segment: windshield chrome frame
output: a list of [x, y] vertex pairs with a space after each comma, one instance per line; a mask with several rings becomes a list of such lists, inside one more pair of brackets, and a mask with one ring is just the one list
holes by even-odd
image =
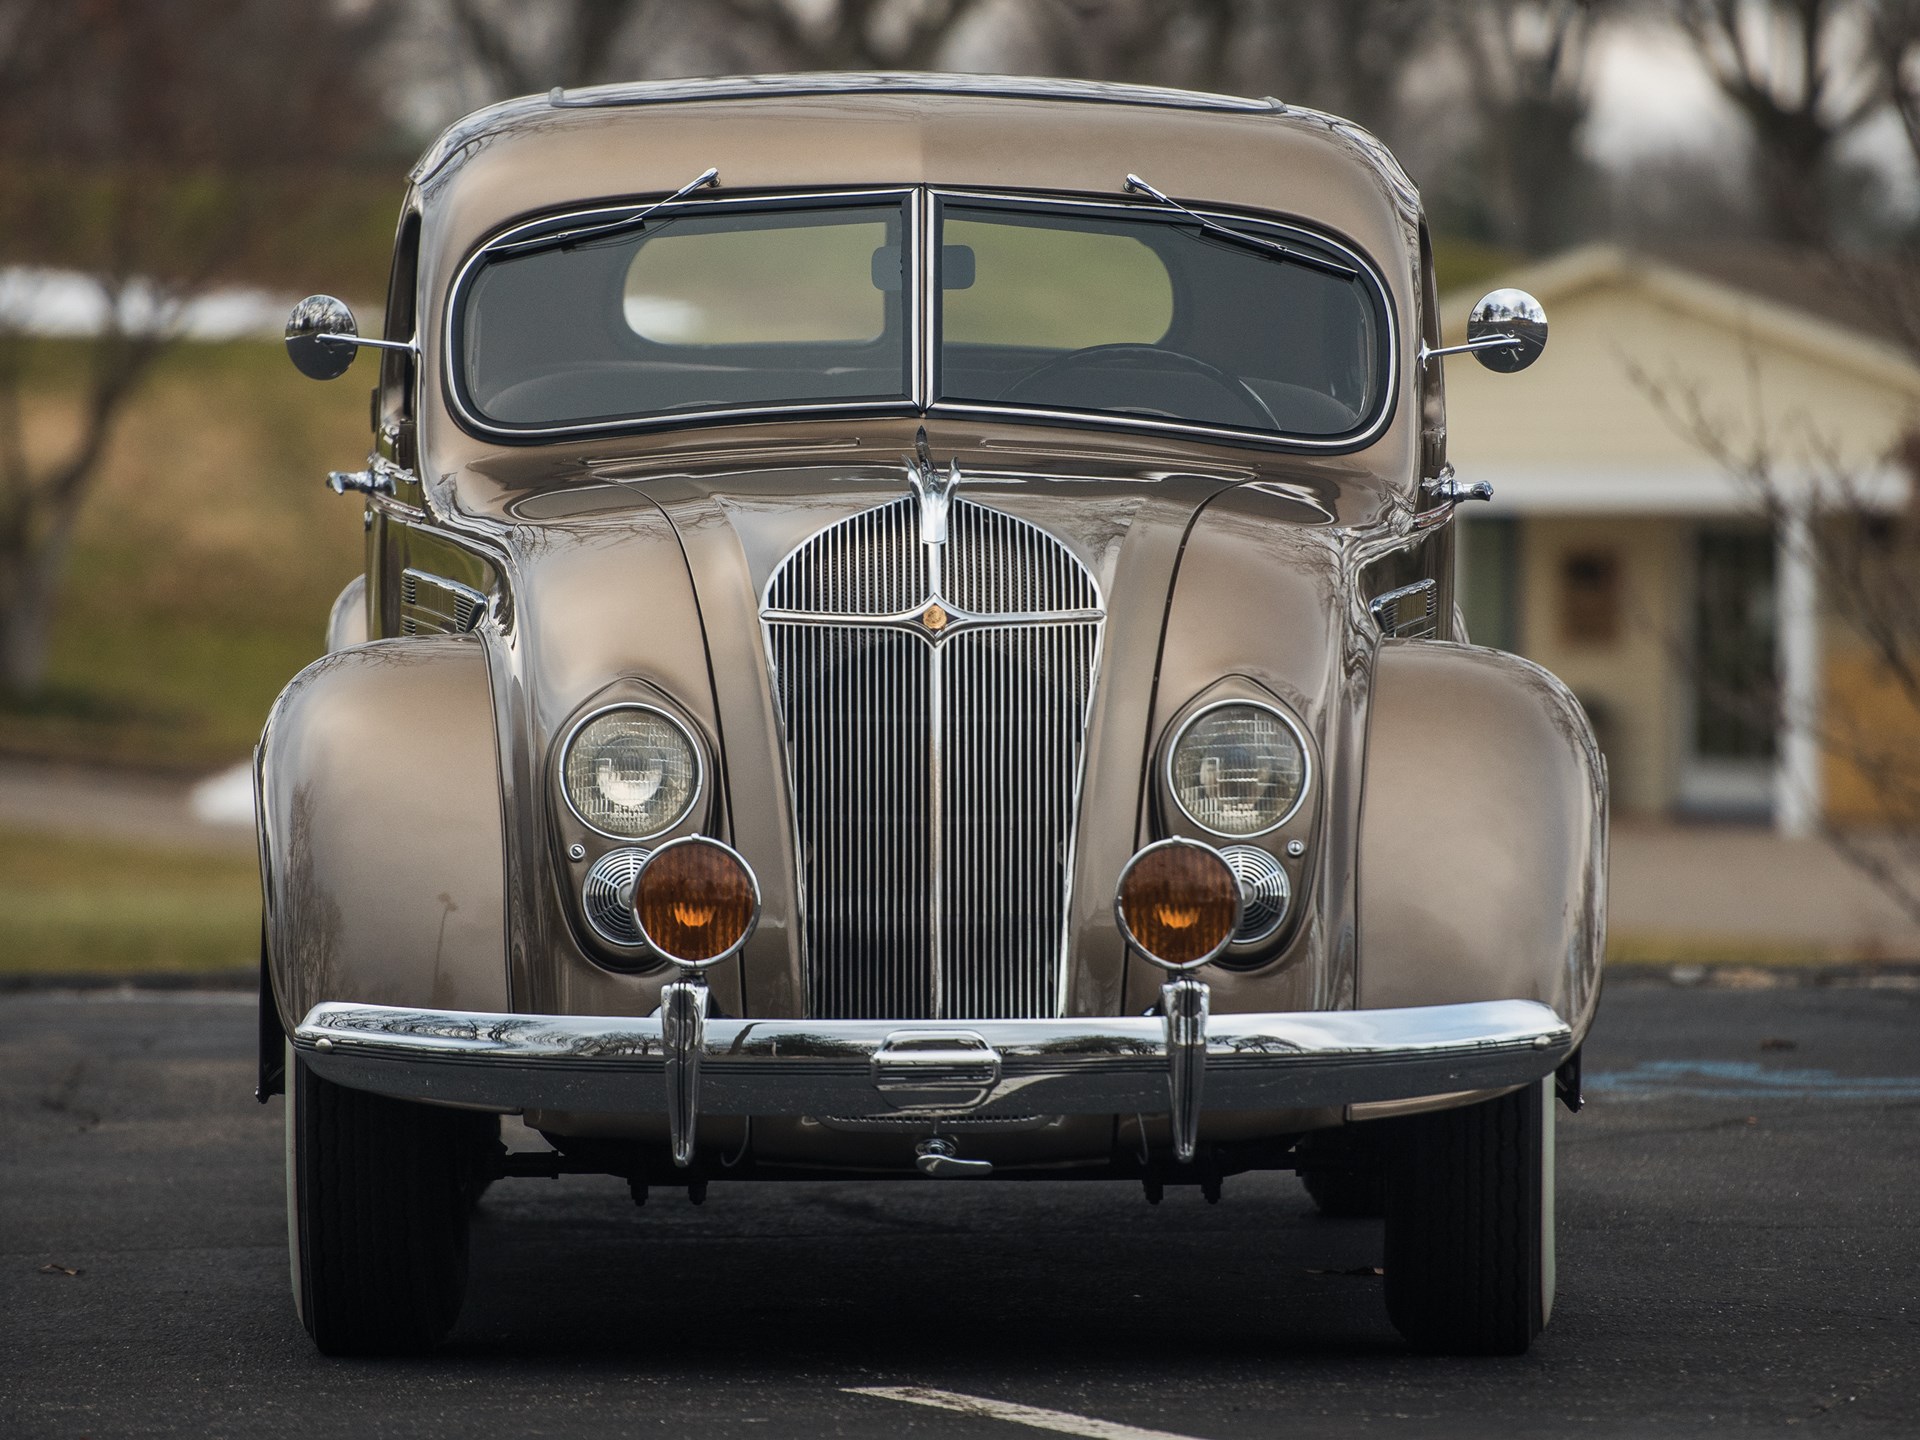
[[463, 430], [494, 441], [523, 444], [615, 433], [640, 433], [733, 422], [838, 415], [959, 417], [1146, 432], [1308, 453], [1348, 453], [1368, 446], [1388, 428], [1397, 410], [1401, 374], [1400, 325], [1391, 288], [1370, 256], [1328, 233], [1261, 214], [1194, 205], [1194, 214], [1220, 223], [1261, 226], [1330, 251], [1351, 262], [1370, 289], [1382, 317], [1385, 361], [1372, 409], [1362, 426], [1333, 437], [1158, 418], [1119, 411], [1087, 411], [972, 400], [938, 400], [939, 248], [934, 242], [944, 202], [977, 203], [1034, 213], [1091, 212], [1167, 224], [1191, 223], [1180, 214], [1143, 201], [1090, 199], [1049, 193], [922, 185], [690, 197], [675, 203], [675, 217], [730, 210], [754, 211], [887, 201], [901, 205], [905, 218], [904, 239], [916, 261], [902, 269], [917, 293], [902, 298], [908, 345], [905, 395], [900, 399], [789, 401], [538, 425], [511, 425], [488, 419], [467, 403], [456, 337], [457, 323], [474, 272], [496, 247], [525, 232], [601, 215], [618, 216], [634, 211], [631, 199], [529, 218], [491, 233], [474, 246], [450, 285], [443, 326], [442, 394]]

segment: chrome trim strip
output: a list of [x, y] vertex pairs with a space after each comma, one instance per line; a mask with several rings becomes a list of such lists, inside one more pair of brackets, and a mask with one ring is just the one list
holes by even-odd
[[1178, 88], [1078, 79], [910, 72], [855, 72], [827, 71], [758, 76], [672, 79], [577, 88], [553, 87], [545, 101], [553, 108], [599, 108], [776, 97], [907, 94], [995, 97], [1128, 104], [1154, 107], [1284, 114], [1288, 108], [1277, 99], [1244, 97]]
[[[669, 832], [693, 813], [705, 794], [708, 763], [704, 747], [689, 723], [662, 706], [650, 703], [621, 701], [598, 707], [581, 716], [568, 730], [554, 753], [554, 766], [559, 793], [568, 810], [580, 824], [596, 835], [628, 844], [657, 837]], [[642, 835], [625, 835], [601, 829], [585, 818], [574, 804], [566, 782], [566, 760], [577, 734], [588, 723], [599, 716], [618, 710], [642, 710], [660, 715], [683, 734], [694, 754], [697, 774], [696, 784], [687, 804], [670, 822]]]
[[925, 608], [875, 615], [845, 614], [774, 609], [763, 610], [762, 620], [792, 624], [870, 628], [898, 628], [936, 646], [956, 631], [971, 628], [998, 628], [1080, 624], [1104, 620], [1105, 611], [1092, 609], [1040, 612], [981, 613], [957, 608], [940, 596], [928, 597], [939, 600], [948, 617], [947, 627], [938, 632], [929, 632], [921, 620]]
[[932, 241], [937, 232], [937, 203], [933, 192], [923, 185], [913, 207], [915, 219], [920, 275], [918, 352], [914, 358], [913, 392], [920, 414], [926, 415], [933, 406], [937, 339], [942, 292], [939, 286], [939, 247]]
[[[666, 1046], [661, 1017], [552, 1016], [325, 1003], [315, 1006], [293, 1032], [293, 1045], [319, 1074], [337, 1083], [392, 1096], [511, 1110], [541, 1108], [656, 1114], [664, 1109]], [[1208, 1015], [1194, 1045], [1205, 1057], [1206, 1110], [1291, 1109], [1375, 1102], [1519, 1085], [1548, 1074], [1572, 1051], [1576, 1035], [1550, 1007], [1532, 1000], [1503, 1000], [1402, 1009]], [[1170, 1112], [1168, 1024], [1165, 1016], [966, 1020], [954, 1023], [1000, 1056], [1000, 1075], [970, 1112], [1035, 1114], [1162, 1114]], [[702, 1114], [872, 1115], [892, 1108], [874, 1082], [873, 1058], [898, 1034], [928, 1027], [892, 1020], [735, 1019], [709, 1016], [698, 1056]]]
[[[1285, 825], [1297, 815], [1312, 790], [1314, 779], [1313, 750], [1303, 725], [1279, 705], [1259, 700], [1231, 698], [1211, 703], [1194, 712], [1181, 722], [1167, 746], [1162, 764], [1163, 781], [1168, 795], [1182, 816], [1204, 832], [1231, 841], [1245, 841], [1269, 834]], [[1302, 751], [1303, 769], [1301, 787], [1292, 806], [1273, 824], [1258, 831], [1239, 834], [1215, 830], [1192, 815], [1181, 801], [1173, 777], [1174, 756], [1181, 740], [1198, 720], [1211, 712], [1231, 706], [1245, 706], [1268, 711], [1282, 721], [1294, 735]]]

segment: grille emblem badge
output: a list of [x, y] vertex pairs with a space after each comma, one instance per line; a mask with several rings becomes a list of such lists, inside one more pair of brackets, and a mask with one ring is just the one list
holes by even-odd
[[920, 616], [923, 625], [930, 631], [939, 632], [949, 624], [950, 618], [947, 611], [937, 602], [930, 602]]

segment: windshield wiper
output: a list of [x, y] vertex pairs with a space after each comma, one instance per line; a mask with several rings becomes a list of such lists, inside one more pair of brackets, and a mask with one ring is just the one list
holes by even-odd
[[557, 248], [568, 248], [586, 241], [607, 238], [642, 228], [656, 212], [681, 200], [695, 190], [718, 182], [718, 167], [710, 167], [699, 176], [670, 195], [617, 218], [545, 233], [522, 240], [489, 245], [484, 252], [491, 255], [517, 257]]
[[1351, 265], [1224, 225], [1188, 208], [1134, 174], [1126, 175], [1125, 190], [1140, 192], [1186, 216], [1198, 225], [1202, 233], [1281, 262], [1296, 264], [1347, 279], [1356, 278], [1359, 272]]

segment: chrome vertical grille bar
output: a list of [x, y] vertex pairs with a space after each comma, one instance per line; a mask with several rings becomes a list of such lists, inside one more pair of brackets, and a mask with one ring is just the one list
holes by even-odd
[[[924, 544], [911, 497], [863, 511], [812, 536], [783, 561], [768, 584], [763, 606], [768, 650], [785, 737], [794, 817], [808, 1013], [821, 1018], [1005, 1018], [1055, 1015], [1063, 1002], [1068, 889], [1088, 715], [1104, 615], [1091, 574], [1058, 540], [1026, 522], [955, 496], [945, 544]], [[927, 605], [936, 600], [946, 613], [939, 625], [927, 623]]]

